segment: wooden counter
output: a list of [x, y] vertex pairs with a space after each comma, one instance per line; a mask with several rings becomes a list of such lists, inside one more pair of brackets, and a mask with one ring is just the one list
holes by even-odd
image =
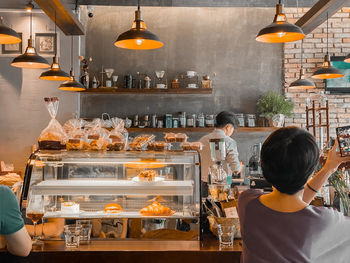
[[134, 240], [118, 241], [93, 241], [88, 245], [82, 245], [77, 249], [66, 249], [63, 241], [46, 241], [43, 247], [35, 247], [28, 257], [22, 258], [13, 256], [4, 250], [0, 250], [0, 263], [22, 262], [49, 263], [62, 263], [77, 262], [81, 263], [96, 262], [103, 263], [107, 262], [126, 263], [148, 262], [153, 263], [204, 263], [208, 262], [213, 263], [228, 262], [232, 263], [239, 262], [242, 249], [240, 240], [235, 240], [233, 248], [224, 248], [220, 249], [218, 240], [213, 237], [207, 237], [204, 241], [200, 242], [196, 241], [138, 241]]

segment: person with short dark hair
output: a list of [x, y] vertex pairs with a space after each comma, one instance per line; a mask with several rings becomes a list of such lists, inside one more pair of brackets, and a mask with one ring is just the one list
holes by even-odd
[[334, 173], [342, 162], [350, 162], [350, 157], [344, 158], [339, 155], [337, 142], [328, 153], [327, 160], [322, 169], [314, 174], [314, 170], [319, 161], [319, 150], [314, 137], [305, 130], [295, 127], [280, 128], [270, 135], [263, 144], [261, 152], [261, 165], [264, 177], [273, 187], [273, 193], [263, 194], [257, 190], [250, 189], [240, 194], [238, 202], [238, 212], [240, 221], [243, 244], [242, 262], [247, 263], [272, 262], [332, 262], [349, 262], [350, 254], [350, 218], [343, 215], [332, 208], [318, 207], [309, 205], [315, 196], [317, 191], [325, 184], [330, 175]]
[[239, 160], [239, 156], [237, 148], [237, 144], [235, 140], [231, 138], [232, 135], [238, 126], [238, 120], [234, 113], [226, 111], [221, 111], [216, 117], [216, 126], [215, 130], [211, 133], [201, 138], [200, 141], [203, 145], [203, 148], [201, 152], [201, 169], [202, 181], [208, 182], [209, 169], [214, 163], [211, 159], [210, 152], [210, 148], [209, 143], [210, 139], [224, 139], [225, 143], [226, 153], [226, 158], [223, 163], [223, 167], [229, 176], [233, 173], [236, 174], [240, 173], [242, 168]]

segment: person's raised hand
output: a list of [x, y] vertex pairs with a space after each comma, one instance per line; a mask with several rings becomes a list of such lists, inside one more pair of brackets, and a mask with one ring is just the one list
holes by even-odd
[[336, 138], [335, 143], [331, 149], [328, 153], [326, 162], [324, 166], [328, 169], [332, 171], [333, 174], [337, 169], [338, 169], [339, 165], [346, 162], [350, 162], [350, 156], [348, 157], [341, 157], [341, 155], [339, 149], [339, 144], [337, 139]]

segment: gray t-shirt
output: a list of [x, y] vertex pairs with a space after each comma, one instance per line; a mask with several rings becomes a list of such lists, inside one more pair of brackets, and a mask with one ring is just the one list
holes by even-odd
[[296, 262], [300, 263], [307, 262], [350, 263], [350, 217], [346, 217], [334, 209], [322, 207], [316, 207], [311, 205], [297, 212], [286, 213], [273, 210], [265, 206], [260, 202], [259, 198], [262, 194], [260, 191], [251, 189], [241, 193], [238, 202], [238, 211], [241, 227], [241, 231], [243, 242], [243, 251], [241, 261], [245, 263], [273, 263]]

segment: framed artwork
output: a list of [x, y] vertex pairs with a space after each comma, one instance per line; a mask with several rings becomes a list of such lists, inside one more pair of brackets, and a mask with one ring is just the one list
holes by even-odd
[[327, 94], [339, 94], [350, 93], [350, 63], [348, 63], [344, 62], [345, 56], [332, 56], [331, 59], [332, 66], [340, 70], [344, 75], [344, 77], [340, 78], [332, 79], [328, 79], [325, 81], [326, 85], [324, 86], [326, 86], [325, 90]]
[[[22, 54], [22, 42], [15, 44], [2, 44], [1, 51], [2, 55], [18, 55]], [[18, 33], [23, 41], [22, 37], [22, 33], [18, 32]]]
[[59, 42], [57, 40], [56, 42], [56, 37], [55, 33], [36, 33], [35, 36], [35, 47], [38, 54], [44, 56], [53, 56], [58, 48], [56, 44]]

